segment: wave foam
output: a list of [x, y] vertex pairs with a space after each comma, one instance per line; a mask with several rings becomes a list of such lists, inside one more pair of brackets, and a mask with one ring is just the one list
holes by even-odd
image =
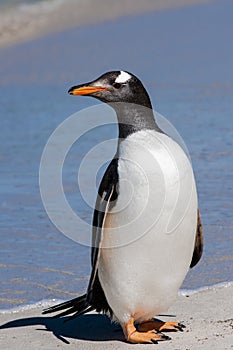
[[31, 37], [32, 33], [42, 30], [45, 24], [48, 22], [50, 14], [51, 14], [62, 5], [65, 3], [65, 0], [42, 0], [42, 1], [35, 3], [30, 4], [26, 3], [16, 4], [13, 6], [5, 7], [1, 6], [0, 21], [0, 45], [4, 45], [6, 43], [15, 36], [23, 37], [25, 36], [29, 38]]
[[24, 311], [29, 310], [40, 308], [46, 308], [54, 305], [60, 303], [64, 302], [66, 300], [56, 299], [43, 299], [43, 300], [33, 303], [26, 304], [11, 308], [7, 309], [0, 309], [0, 313], [3, 314], [16, 313]]
[[[0, 309], [0, 313], [3, 314], [16, 313], [28, 310], [31, 310], [39, 308], [46, 308], [65, 301], [66, 300], [58, 299], [46, 299], [33, 303], [31, 303], [7, 309]], [[178, 295], [181, 296], [188, 296], [201, 292], [209, 290], [213, 290], [223, 288], [229, 288], [233, 286], [233, 281], [227, 281], [229, 282], [224, 282], [209, 286], [206, 286], [194, 289], [180, 289]]]
[[213, 290], [221, 288], [227, 288], [233, 286], [233, 281], [226, 281], [228, 282], [223, 282], [215, 284], [216, 285], [205, 286], [194, 289], [180, 289], [178, 293], [179, 296], [188, 296], [201, 292], [208, 290]]

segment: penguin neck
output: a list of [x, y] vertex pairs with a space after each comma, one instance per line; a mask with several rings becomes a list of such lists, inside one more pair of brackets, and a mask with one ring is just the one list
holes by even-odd
[[154, 130], [160, 132], [162, 132], [155, 120], [151, 104], [147, 106], [140, 105], [129, 103], [117, 103], [112, 106], [116, 112], [118, 121], [119, 134], [118, 139], [119, 137], [119, 143], [130, 135], [134, 133], [139, 131], [148, 129], [149, 130]]

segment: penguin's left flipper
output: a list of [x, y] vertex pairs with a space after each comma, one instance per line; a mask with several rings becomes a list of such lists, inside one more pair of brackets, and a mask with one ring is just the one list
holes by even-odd
[[141, 332], [147, 332], [153, 330], [166, 332], [166, 331], [170, 332], [171, 331], [183, 331], [185, 327], [186, 328], [183, 324], [176, 322], [165, 322], [157, 320], [148, 320], [150, 321], [146, 321], [138, 325], [137, 329]]

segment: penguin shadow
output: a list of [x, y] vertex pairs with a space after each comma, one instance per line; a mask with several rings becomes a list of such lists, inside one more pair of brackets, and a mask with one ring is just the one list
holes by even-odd
[[85, 314], [87, 315], [80, 316], [72, 320], [68, 320], [68, 317], [59, 318], [51, 317], [34, 317], [17, 319], [6, 323], [0, 326], [0, 330], [3, 329], [20, 327], [33, 326], [43, 326], [46, 328], [37, 328], [38, 331], [46, 331], [50, 332], [58, 339], [67, 344], [70, 342], [65, 338], [73, 338], [78, 340], [91, 341], [107, 341], [114, 340], [125, 341], [124, 335], [120, 326], [111, 322], [109, 318], [106, 316], [98, 314]]

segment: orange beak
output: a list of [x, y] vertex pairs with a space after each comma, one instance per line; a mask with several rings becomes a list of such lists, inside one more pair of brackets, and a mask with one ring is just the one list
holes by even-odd
[[75, 88], [75, 86], [70, 89], [69, 89], [68, 93], [72, 95], [90, 95], [97, 92], [109, 90], [107, 88], [95, 86], [76, 86]]

